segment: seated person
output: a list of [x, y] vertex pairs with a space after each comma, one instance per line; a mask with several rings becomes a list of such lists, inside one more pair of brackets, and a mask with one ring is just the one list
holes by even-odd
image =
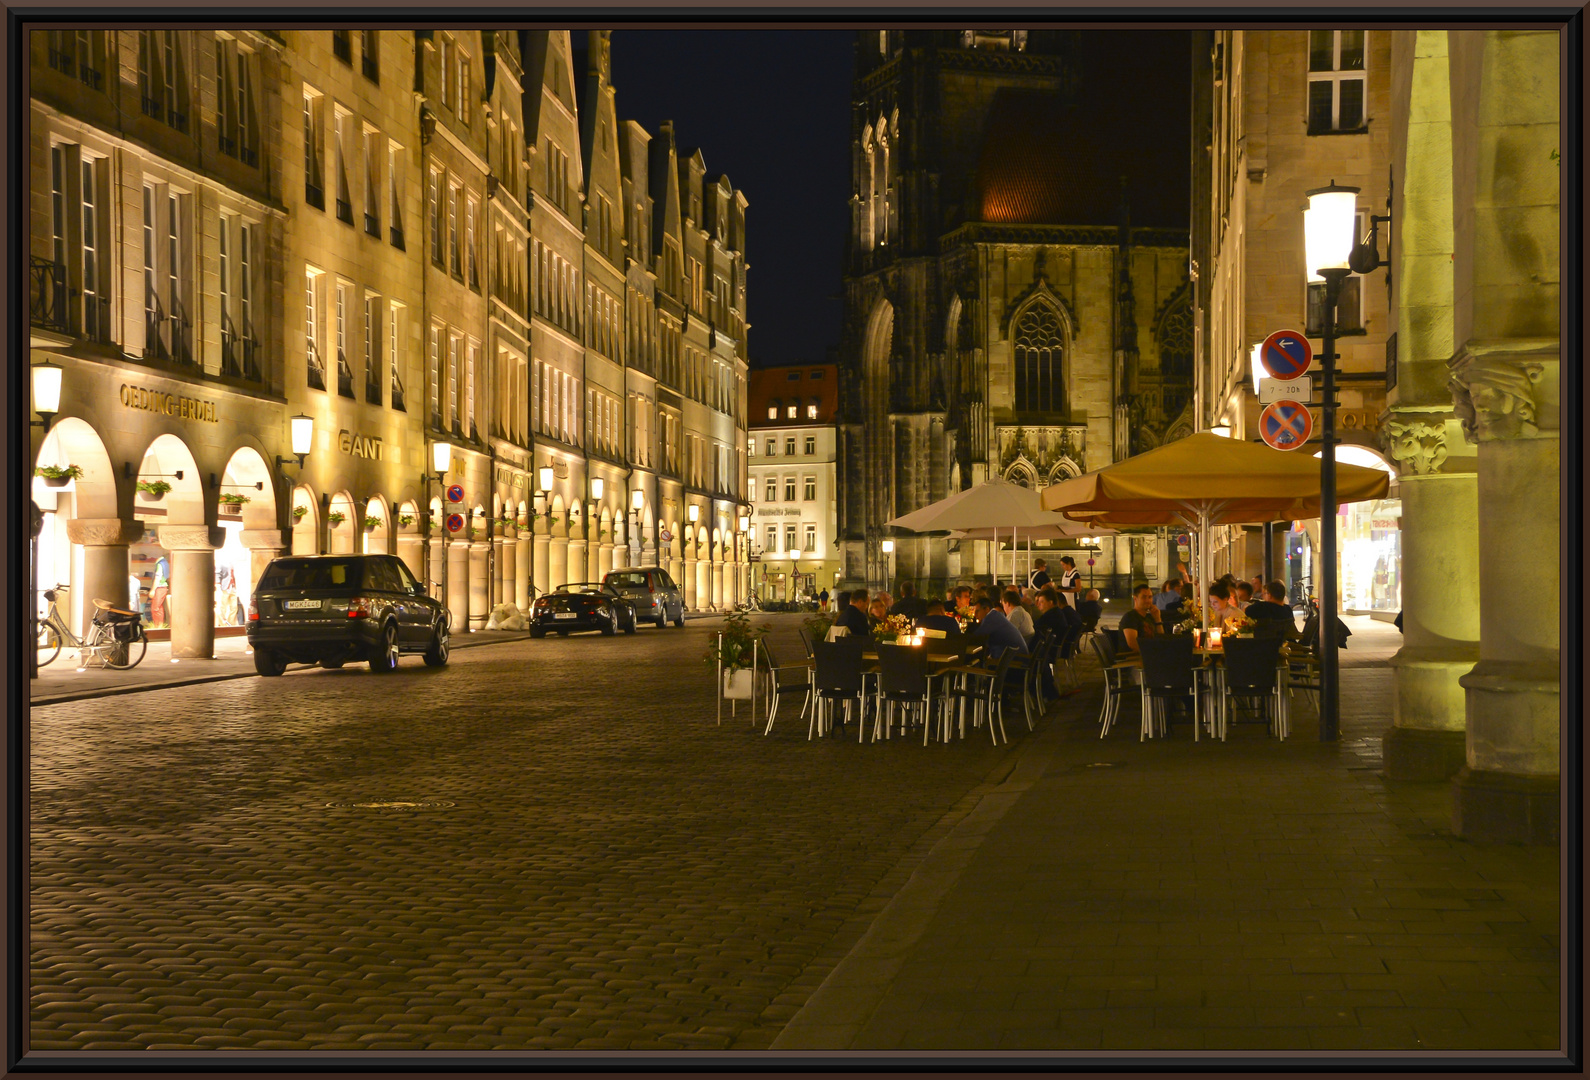
[[986, 638], [988, 655], [992, 659], [998, 660], [1006, 649], [1013, 649], [1024, 656], [1028, 652], [1026, 641], [998, 608], [993, 605], [987, 597], [983, 595], [976, 603], [975, 611], [978, 623], [971, 633]]
[[1244, 612], [1247, 617], [1257, 622], [1272, 620], [1285, 623], [1291, 630], [1295, 631], [1296, 625], [1294, 613], [1286, 603], [1286, 586], [1278, 581], [1272, 581], [1265, 585], [1263, 599], [1251, 603]]
[[1139, 639], [1159, 636], [1163, 633], [1159, 621], [1159, 610], [1155, 607], [1152, 587], [1146, 583], [1140, 583], [1133, 590], [1133, 608], [1121, 617], [1118, 627], [1124, 640], [1126, 652], [1139, 653]]
[[889, 608], [889, 615], [903, 615], [914, 620], [919, 619], [926, 614], [927, 604], [923, 599], [915, 595], [914, 585], [910, 582], [901, 582], [899, 586], [900, 598]]
[[865, 636], [870, 634], [870, 626], [867, 615], [868, 595], [866, 589], [857, 589], [848, 594], [848, 603], [842, 602], [833, 625], [837, 627], [845, 627], [851, 635]]
[[933, 600], [926, 603], [926, 613], [915, 620], [916, 626], [926, 629], [943, 631], [947, 634], [956, 634], [960, 632], [959, 623], [952, 617], [945, 613], [943, 601]]
[[[1035, 628], [1040, 629], [1049, 626], [1056, 630], [1056, 640], [1063, 642], [1068, 634], [1082, 629], [1083, 621], [1074, 608], [1068, 603], [1066, 594], [1053, 587], [1041, 589], [1034, 603], [1040, 614], [1035, 620]], [[1049, 605], [1049, 609], [1053, 614], [1048, 616], [1044, 607], [1045, 602]]]
[[1244, 581], [1239, 581], [1233, 585], [1234, 602], [1237, 608], [1245, 612], [1253, 597], [1253, 591], [1251, 585]]
[[1034, 623], [1031, 616], [1022, 605], [1020, 593], [1014, 589], [1008, 589], [1003, 592], [1001, 599], [1001, 608], [1007, 619], [1022, 636], [1024, 640], [1030, 643], [1035, 633]]
[[964, 618], [973, 615], [974, 609], [972, 589], [968, 586], [963, 585], [955, 588], [952, 593], [953, 601], [952, 605], [946, 609], [947, 613], [952, 611], [959, 617]]
[[1090, 589], [1085, 593], [1085, 598], [1079, 601], [1076, 606], [1077, 613], [1081, 619], [1085, 628], [1091, 630], [1097, 627], [1098, 620], [1102, 615], [1102, 605], [1100, 601], [1100, 595], [1098, 589]]
[[1154, 596], [1155, 606], [1163, 613], [1174, 605], [1179, 605], [1181, 598], [1179, 579], [1172, 578], [1164, 583], [1162, 590]]
[[1210, 586], [1208, 594], [1209, 602], [1209, 619], [1211, 627], [1217, 627], [1227, 619], [1242, 612], [1235, 605], [1231, 588], [1229, 584], [1222, 580]]
[[889, 614], [888, 608], [883, 597], [877, 597], [872, 600], [868, 608], [868, 619], [870, 626], [875, 627], [885, 620]]

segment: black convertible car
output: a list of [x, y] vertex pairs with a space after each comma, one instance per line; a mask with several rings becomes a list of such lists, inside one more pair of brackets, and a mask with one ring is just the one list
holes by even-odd
[[634, 603], [609, 586], [593, 583], [572, 583], [559, 586], [555, 591], [537, 599], [531, 608], [530, 631], [532, 638], [542, 638], [550, 630], [564, 636], [576, 631], [598, 630], [605, 635], [613, 635], [621, 629], [626, 633], [635, 633], [637, 625]]

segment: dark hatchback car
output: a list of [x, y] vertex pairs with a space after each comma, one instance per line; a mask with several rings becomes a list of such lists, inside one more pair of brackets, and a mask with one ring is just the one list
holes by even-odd
[[314, 663], [333, 669], [350, 661], [367, 660], [373, 672], [395, 671], [401, 653], [421, 653], [427, 666], [440, 667], [448, 662], [451, 620], [440, 602], [430, 597], [400, 559], [388, 554], [279, 557], [268, 565], [255, 588], [248, 614], [247, 639], [254, 652], [256, 670], [262, 675], [279, 676], [289, 662]]
[[604, 584], [631, 601], [639, 618], [653, 622], [661, 630], [671, 618], [676, 627], [684, 627], [684, 603], [682, 595], [676, 584], [662, 567], [632, 567], [609, 572], [604, 578]]
[[543, 638], [549, 630], [564, 636], [576, 631], [598, 630], [605, 635], [614, 635], [621, 629], [626, 633], [636, 632], [636, 611], [630, 601], [609, 587], [593, 583], [573, 583], [559, 586], [556, 590], [537, 599], [532, 606], [530, 621], [530, 633], [533, 638]]

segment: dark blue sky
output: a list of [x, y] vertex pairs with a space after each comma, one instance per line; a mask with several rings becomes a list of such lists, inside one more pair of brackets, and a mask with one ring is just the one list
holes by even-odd
[[[827, 347], [838, 341], [843, 247], [849, 216], [849, 111], [853, 32], [820, 30], [733, 31], [729, 30], [613, 31], [612, 74], [619, 119], [635, 119], [655, 134], [662, 120], [673, 120], [680, 149], [700, 146], [709, 174], [724, 173], [748, 198], [747, 227], [749, 354], [753, 366], [822, 361]], [[584, 32], [574, 32], [574, 45], [583, 50]]]

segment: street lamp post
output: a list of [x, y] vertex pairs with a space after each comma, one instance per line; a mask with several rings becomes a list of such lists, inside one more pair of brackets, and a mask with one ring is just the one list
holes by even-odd
[[1308, 192], [1308, 206], [1304, 213], [1305, 245], [1308, 269], [1324, 281], [1322, 373], [1320, 514], [1321, 542], [1320, 648], [1321, 654], [1320, 741], [1336, 741], [1339, 737], [1339, 680], [1336, 625], [1338, 595], [1335, 430], [1336, 321], [1341, 285], [1351, 271], [1350, 263], [1354, 256], [1357, 188], [1336, 186], [1333, 181], [1329, 186]]
[[893, 563], [893, 555], [895, 548], [894, 540], [886, 538], [880, 542], [881, 558], [882, 589], [887, 590], [894, 578]]
[[445, 478], [450, 467], [451, 447], [447, 442], [435, 442], [432, 447], [432, 468], [440, 493], [439, 503], [441, 520], [440, 525], [442, 549], [441, 560], [442, 564], [440, 578], [433, 576], [441, 594], [440, 599], [445, 609], [451, 611], [447, 595], [448, 560], [447, 509]]
[[634, 565], [640, 565], [643, 552], [643, 541], [641, 535], [640, 513], [644, 507], [645, 501], [645, 494], [642, 488], [637, 487], [631, 491], [631, 503], [630, 512], [632, 521], [631, 540], [631, 546], [634, 551], [632, 558]]

